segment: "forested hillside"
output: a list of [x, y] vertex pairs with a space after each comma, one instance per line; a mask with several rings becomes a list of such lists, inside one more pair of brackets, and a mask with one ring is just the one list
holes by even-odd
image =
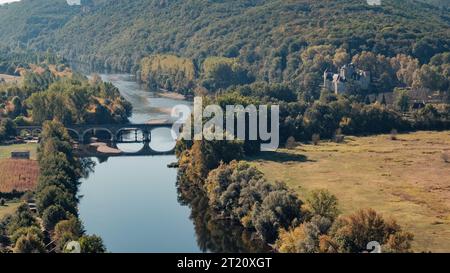
[[71, 60], [76, 60], [96, 66], [129, 71], [145, 56], [155, 53], [169, 53], [193, 59], [199, 65], [207, 56], [237, 57], [244, 65], [248, 65], [260, 79], [282, 81], [295, 79], [302, 62], [299, 51], [311, 45], [331, 44], [337, 48], [344, 47], [352, 55], [365, 50], [388, 56], [394, 56], [399, 53], [411, 55], [426, 63], [437, 53], [448, 51], [450, 47], [450, 21], [448, 0], [434, 1], [442, 6], [438, 8], [416, 0], [383, 0], [381, 6], [369, 6], [365, 0], [328, 1], [294, 0], [136, 0], [92, 0], [82, 1], [82, 6], [67, 6], [64, 0], [54, 0], [38, 1], [25, 0], [0, 7], [0, 41], [8, 46], [35, 49], [45, 52], [49, 48]]

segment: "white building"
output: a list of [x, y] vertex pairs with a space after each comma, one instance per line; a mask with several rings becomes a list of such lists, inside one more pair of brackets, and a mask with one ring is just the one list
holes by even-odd
[[324, 82], [323, 87], [336, 94], [341, 94], [347, 92], [348, 82], [350, 81], [360, 87], [361, 89], [366, 90], [370, 87], [371, 78], [370, 76], [370, 72], [357, 69], [353, 63], [341, 67], [338, 74], [326, 71], [324, 73]]

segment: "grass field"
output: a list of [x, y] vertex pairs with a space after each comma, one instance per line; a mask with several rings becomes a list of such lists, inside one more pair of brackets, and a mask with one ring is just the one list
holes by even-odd
[[16, 209], [18, 208], [21, 203], [22, 202], [12, 202], [10, 203], [6, 203], [6, 205], [4, 206], [0, 206], [0, 220], [2, 220], [6, 215], [13, 214]]
[[32, 143], [28, 144], [23, 144], [7, 145], [1, 146], [0, 144], [0, 159], [9, 158], [10, 158], [11, 152], [14, 151], [30, 151], [31, 153], [31, 159], [36, 159], [36, 152], [38, 145], [39, 144], [35, 144]]
[[248, 160], [265, 173], [270, 181], [280, 180], [285, 182], [303, 198], [313, 189], [326, 188], [338, 197], [342, 213], [347, 214], [362, 208], [372, 208], [382, 213], [386, 217], [393, 217], [407, 230], [415, 234], [414, 251], [431, 251], [435, 252], [450, 251], [450, 163], [445, 163], [441, 156], [443, 149], [450, 153], [450, 131], [444, 132], [420, 132], [398, 135], [396, 140], [391, 140], [389, 135], [382, 135], [371, 137], [347, 137], [344, 143], [338, 144], [329, 142], [318, 145], [301, 145], [289, 150], [284, 149]]

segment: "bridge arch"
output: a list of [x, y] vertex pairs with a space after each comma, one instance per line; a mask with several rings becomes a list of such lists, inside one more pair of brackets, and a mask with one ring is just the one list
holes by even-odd
[[31, 129], [31, 134], [33, 137], [37, 137], [42, 133], [42, 129], [40, 128], [36, 128], [32, 130]]
[[108, 133], [110, 137], [110, 141], [114, 142], [115, 140], [116, 142], [116, 136], [115, 132], [114, 132], [107, 128], [97, 127], [94, 127], [84, 130], [82, 134], [81, 135], [81, 139], [84, 143], [86, 140], [86, 135], [90, 132], [94, 132], [94, 134], [99, 131], [107, 132]]
[[[116, 132], [116, 138], [117, 140], [121, 140], [122, 138], [122, 134], [125, 132], [130, 131], [134, 131], [135, 135], [135, 141], [139, 141], [146, 142], [150, 141], [151, 137], [151, 130], [148, 130], [144, 128], [129, 126], [131, 127], [127, 127], [119, 128]], [[139, 135], [140, 133], [140, 138], [138, 137]]]
[[66, 128], [68, 132], [70, 137], [74, 140], [80, 142], [84, 141], [83, 140], [81, 137], [80, 133], [79, 132], [75, 130], [70, 128]]
[[17, 132], [19, 136], [25, 137], [26, 136], [31, 136], [33, 135], [32, 131], [33, 131], [32, 129], [20, 128], [18, 128], [18, 132]]

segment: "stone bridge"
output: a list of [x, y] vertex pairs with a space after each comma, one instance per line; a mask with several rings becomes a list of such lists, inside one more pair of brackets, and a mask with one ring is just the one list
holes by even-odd
[[[74, 136], [79, 143], [83, 143], [87, 140], [85, 138], [88, 133], [93, 132], [97, 132], [102, 131], [107, 132], [110, 136], [110, 141], [114, 143], [120, 142], [120, 136], [122, 132], [131, 131], [141, 131], [143, 135], [143, 142], [151, 142], [151, 130], [158, 128], [172, 128], [173, 124], [172, 122], [164, 121], [155, 121], [153, 122], [138, 124], [124, 123], [126, 124], [107, 124], [85, 125], [70, 125], [66, 126], [66, 130], [67, 129], [73, 138]], [[42, 132], [42, 126], [18, 126], [16, 131], [21, 132], [25, 131], [31, 135], [36, 135]], [[133, 142], [137, 142], [137, 139]]]

